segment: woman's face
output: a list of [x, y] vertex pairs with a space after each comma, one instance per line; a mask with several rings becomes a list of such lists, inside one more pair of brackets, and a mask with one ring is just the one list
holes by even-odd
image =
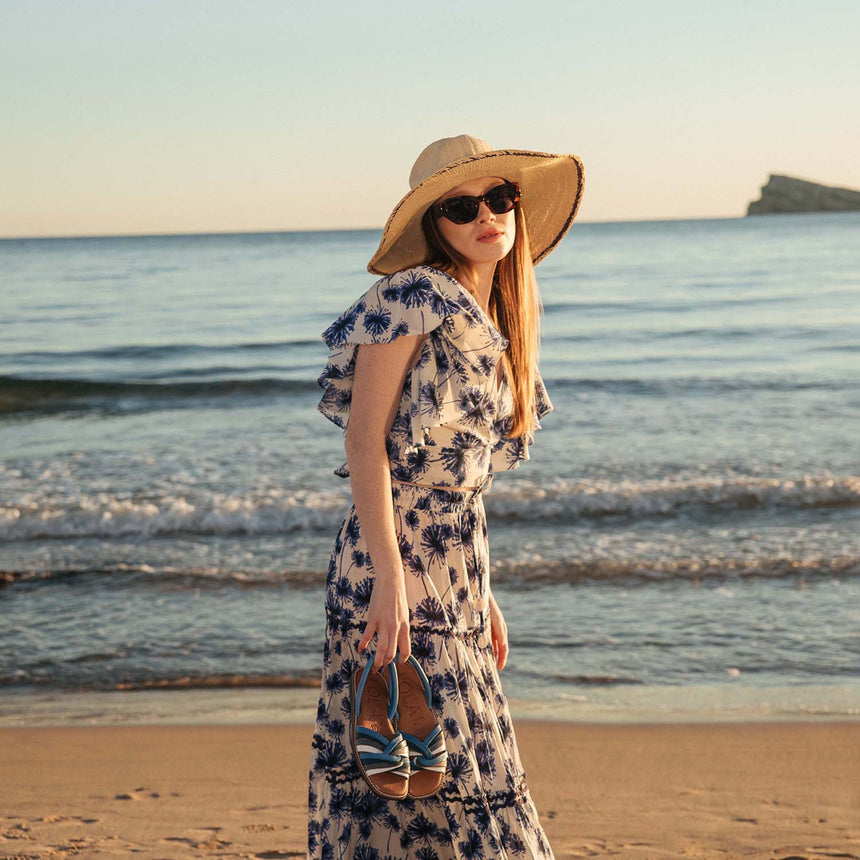
[[[455, 224], [443, 215], [437, 219], [437, 225], [440, 233], [451, 246], [473, 264], [497, 262], [506, 256], [513, 246], [516, 232], [515, 221], [515, 209], [503, 214], [494, 214], [483, 200], [479, 206], [478, 214], [474, 221], [464, 224]], [[447, 191], [437, 202], [462, 195], [475, 196], [483, 195], [491, 188], [504, 183], [504, 179], [497, 177], [483, 177], [467, 181]]]

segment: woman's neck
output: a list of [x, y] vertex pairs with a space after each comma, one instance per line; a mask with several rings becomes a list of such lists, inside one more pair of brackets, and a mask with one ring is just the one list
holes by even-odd
[[483, 310], [488, 313], [489, 302], [497, 263], [494, 261], [482, 263], [472, 264], [468, 272], [458, 272], [458, 279], [473, 295]]

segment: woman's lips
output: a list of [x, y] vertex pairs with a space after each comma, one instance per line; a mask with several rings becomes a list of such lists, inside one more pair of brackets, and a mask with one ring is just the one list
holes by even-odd
[[491, 242], [501, 237], [504, 234], [500, 231], [494, 231], [483, 234], [477, 238], [477, 241], [482, 242]]

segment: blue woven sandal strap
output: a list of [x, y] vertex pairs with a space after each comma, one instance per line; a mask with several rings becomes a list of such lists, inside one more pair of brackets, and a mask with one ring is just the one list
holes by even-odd
[[444, 733], [438, 724], [423, 740], [405, 731], [401, 732], [409, 748], [409, 753], [412, 764], [413, 770], [422, 769], [440, 769], [447, 761], [447, 752]]
[[[389, 665], [389, 681], [387, 685], [388, 695], [388, 719], [393, 720], [397, 710], [399, 698], [399, 686], [397, 672], [395, 665], [397, 654], [394, 659]], [[372, 668], [375, 657], [375, 652], [369, 652], [356, 691], [356, 712], [360, 713], [363, 694], [366, 683]]]
[[363, 767], [368, 774], [372, 774], [390, 771], [408, 777], [411, 771], [408, 745], [402, 735], [398, 732], [390, 740], [373, 730], [360, 726], [355, 729], [356, 753]]
[[395, 663], [397, 658], [397, 653], [393, 661], [389, 664], [388, 703], [388, 717], [390, 721], [394, 720], [397, 711], [399, 700], [399, 682], [398, 675]]
[[374, 730], [364, 726], [355, 726], [355, 732], [356, 740], [365, 739], [380, 744], [383, 748], [389, 745], [398, 743], [398, 738], [402, 739], [402, 734], [397, 732], [392, 739]]
[[364, 688], [365, 686], [373, 664], [374, 654], [371, 652], [369, 653], [356, 690], [355, 704], [355, 708], [357, 715], [361, 710], [361, 705]]

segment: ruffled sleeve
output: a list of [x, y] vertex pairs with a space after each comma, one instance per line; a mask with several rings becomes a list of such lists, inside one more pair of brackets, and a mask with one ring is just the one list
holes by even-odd
[[413, 445], [423, 444], [423, 430], [457, 417], [457, 409], [462, 407], [463, 391], [470, 381], [489, 377], [508, 342], [499, 333], [483, 324], [469, 298], [451, 277], [428, 266], [416, 266], [379, 279], [323, 332], [322, 337], [330, 351], [329, 360], [318, 381], [324, 392], [317, 409], [345, 431], [348, 425], [352, 398], [356, 353], [358, 345], [390, 343], [400, 336], [432, 333], [438, 329], [440, 337], [428, 339], [411, 373], [410, 419]]
[[[534, 444], [535, 438], [534, 432], [528, 434], [524, 437], [507, 438], [506, 434], [511, 424], [510, 409], [497, 420], [495, 428], [498, 438], [492, 449], [490, 459], [490, 470], [493, 472], [509, 470], [519, 467], [520, 463], [530, 459], [529, 450], [530, 446]], [[554, 410], [540, 372], [536, 372], [535, 385], [535, 416], [534, 431], [542, 429], [540, 419]]]

